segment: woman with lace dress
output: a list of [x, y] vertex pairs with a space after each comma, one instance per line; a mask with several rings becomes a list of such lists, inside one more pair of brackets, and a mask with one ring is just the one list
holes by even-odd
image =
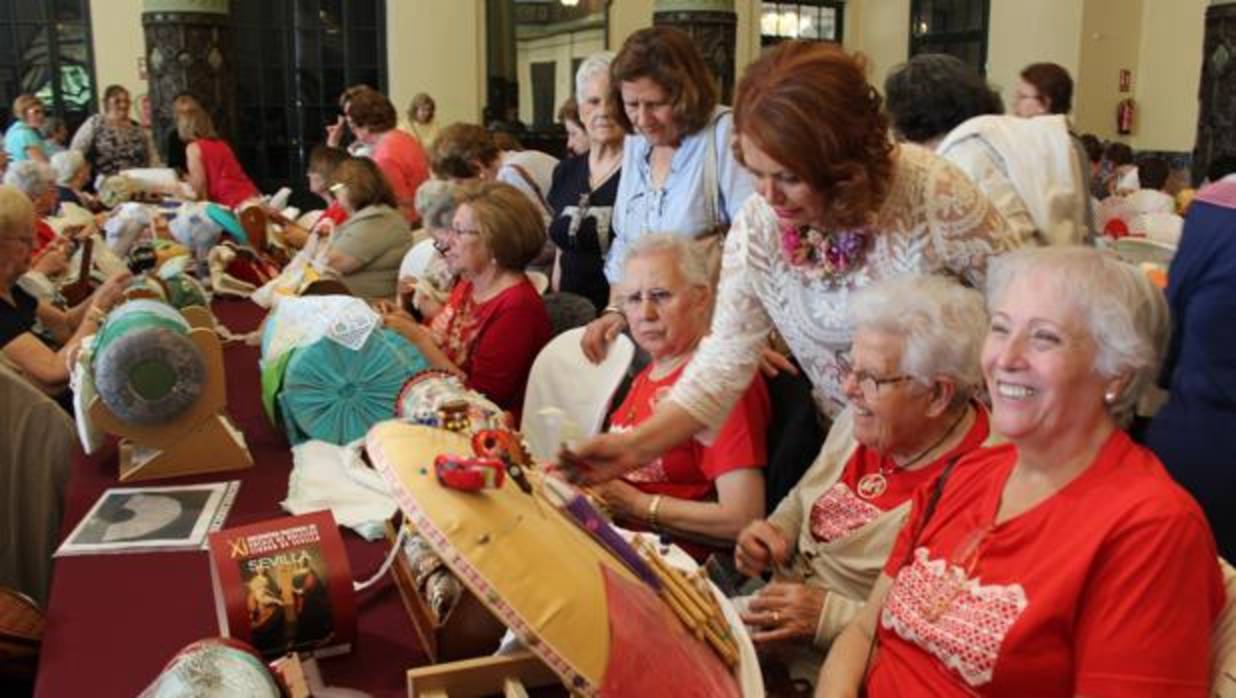
[[999, 212], [959, 169], [919, 146], [892, 143], [878, 93], [865, 79], [862, 63], [835, 46], [787, 41], [749, 67], [738, 87], [735, 110], [736, 154], [755, 179], [758, 196], [749, 197], [726, 238], [718, 296], [710, 334], [654, 416], [630, 433], [597, 437], [566, 458], [568, 469], [582, 480], [604, 479], [640, 466], [689, 435], [719, 425], [752, 377], [773, 329], [780, 334], [809, 379], [818, 411], [833, 418], [845, 403], [843, 357], [852, 342], [846, 318], [849, 298], [854, 291], [907, 272], [941, 273], [976, 287], [983, 283], [988, 259], [1017, 245]]

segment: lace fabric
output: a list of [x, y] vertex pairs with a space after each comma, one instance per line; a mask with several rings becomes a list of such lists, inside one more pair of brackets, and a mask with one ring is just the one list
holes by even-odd
[[958, 168], [922, 148], [904, 144], [897, 149], [893, 185], [874, 222], [875, 235], [863, 265], [852, 273], [847, 284], [834, 286], [814, 279], [788, 262], [781, 251], [777, 219], [771, 207], [757, 194], [747, 199], [726, 240], [716, 309], [710, 335], [705, 339], [669, 398], [712, 429], [721, 424], [757, 369], [760, 353], [774, 327], [782, 336], [812, 383], [818, 410], [832, 418], [843, 408], [842, 374], [838, 359], [852, 342], [846, 314], [850, 293], [905, 272], [945, 273], [975, 287], [983, 287], [988, 258], [1018, 246], [1019, 242], [995, 207]]

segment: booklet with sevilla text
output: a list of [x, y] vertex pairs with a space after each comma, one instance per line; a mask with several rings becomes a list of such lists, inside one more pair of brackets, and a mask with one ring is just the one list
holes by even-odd
[[339, 530], [330, 511], [322, 511], [218, 531], [209, 536], [212, 578], [221, 635], [248, 642], [268, 658], [296, 651], [324, 657], [349, 651], [355, 636], [355, 614], [352, 575]]

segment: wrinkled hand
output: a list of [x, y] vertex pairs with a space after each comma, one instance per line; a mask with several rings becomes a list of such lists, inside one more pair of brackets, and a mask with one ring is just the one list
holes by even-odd
[[616, 518], [631, 520], [642, 521], [647, 519], [651, 497], [623, 480], [614, 479], [591, 488], [594, 495], [598, 496], [614, 514]]
[[765, 586], [750, 600], [747, 611], [741, 616], [744, 623], [760, 629], [750, 634], [755, 643], [765, 643], [788, 640], [814, 638], [827, 593], [825, 589], [800, 583], [773, 582]]
[[605, 359], [609, 346], [625, 326], [626, 322], [622, 316], [613, 312], [603, 313], [603, 314], [589, 323], [581, 340], [581, 347], [587, 359], [594, 363], [600, 363]]
[[769, 378], [773, 378], [781, 372], [785, 372], [791, 375], [798, 375], [799, 370], [789, 358], [769, 346], [765, 346], [762, 351], [760, 361], [760, 369], [765, 376]]
[[785, 564], [789, 559], [791, 550], [790, 541], [780, 529], [766, 520], [756, 520], [747, 525], [739, 535], [735, 549], [735, 562], [737, 570], [750, 577], [761, 576], [770, 566]]
[[335, 223], [333, 219], [322, 215], [313, 226], [312, 232], [320, 237], [329, 237], [335, 229]]
[[110, 311], [121, 299], [132, 278], [132, 274], [126, 271], [109, 278], [96, 289], [92, 297], [93, 306], [98, 308], [104, 312]]
[[50, 277], [64, 273], [68, 267], [67, 239], [57, 238], [48, 244], [45, 248], [32, 262], [31, 269], [42, 273]]
[[383, 324], [402, 335], [419, 348], [425, 342], [433, 343], [432, 337], [428, 330], [405, 311], [397, 309], [382, 314]]
[[606, 482], [643, 465], [634, 444], [628, 437], [633, 431], [621, 434], [605, 433], [587, 441], [574, 451], [561, 450], [558, 455], [557, 469], [570, 481], [577, 484], [596, 484]]

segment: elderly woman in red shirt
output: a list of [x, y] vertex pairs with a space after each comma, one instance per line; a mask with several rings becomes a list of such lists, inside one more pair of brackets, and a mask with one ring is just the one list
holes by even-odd
[[1133, 442], [1121, 428], [1143, 388], [1154, 379], [1166, 344], [1167, 303], [1140, 271], [1083, 246], [1021, 250], [991, 262], [987, 292], [991, 320], [980, 360], [992, 402], [992, 428], [1010, 443], [973, 453], [916, 494], [912, 512], [863, 611], [834, 644], [820, 676], [820, 696], [856, 696], [865, 684], [866, 696], [1197, 696], [1209, 695], [1211, 629], [1225, 601], [1213, 536], [1197, 503], [1171, 479], [1153, 453]]
[[428, 326], [420, 324], [404, 311], [394, 310], [385, 315], [386, 324], [409, 339], [418, 348], [433, 367], [462, 375], [466, 384], [518, 418], [532, 362], [550, 338], [551, 327], [546, 307], [524, 270], [540, 251], [546, 238], [544, 223], [539, 211], [518, 189], [502, 183], [476, 182], [458, 188], [456, 195], [457, 206], [449, 233], [445, 236], [444, 256], [449, 269], [460, 276], [445, 305]]
[[[764, 514], [764, 475], [767, 429], [771, 414], [770, 400], [762, 376], [754, 377], [708, 445], [689, 437], [643, 466], [596, 488], [625, 525], [664, 530], [682, 542], [732, 542], [745, 525]], [[610, 432], [629, 432], [652, 415], [655, 406], [680, 378], [708, 328], [713, 299], [705, 255], [686, 237], [665, 233], [651, 233], [634, 242], [625, 259], [623, 280], [616, 293], [635, 343], [652, 357], [648, 366], [636, 376], [626, 397], [611, 416]], [[688, 552], [704, 554], [705, 550], [687, 545]]]

